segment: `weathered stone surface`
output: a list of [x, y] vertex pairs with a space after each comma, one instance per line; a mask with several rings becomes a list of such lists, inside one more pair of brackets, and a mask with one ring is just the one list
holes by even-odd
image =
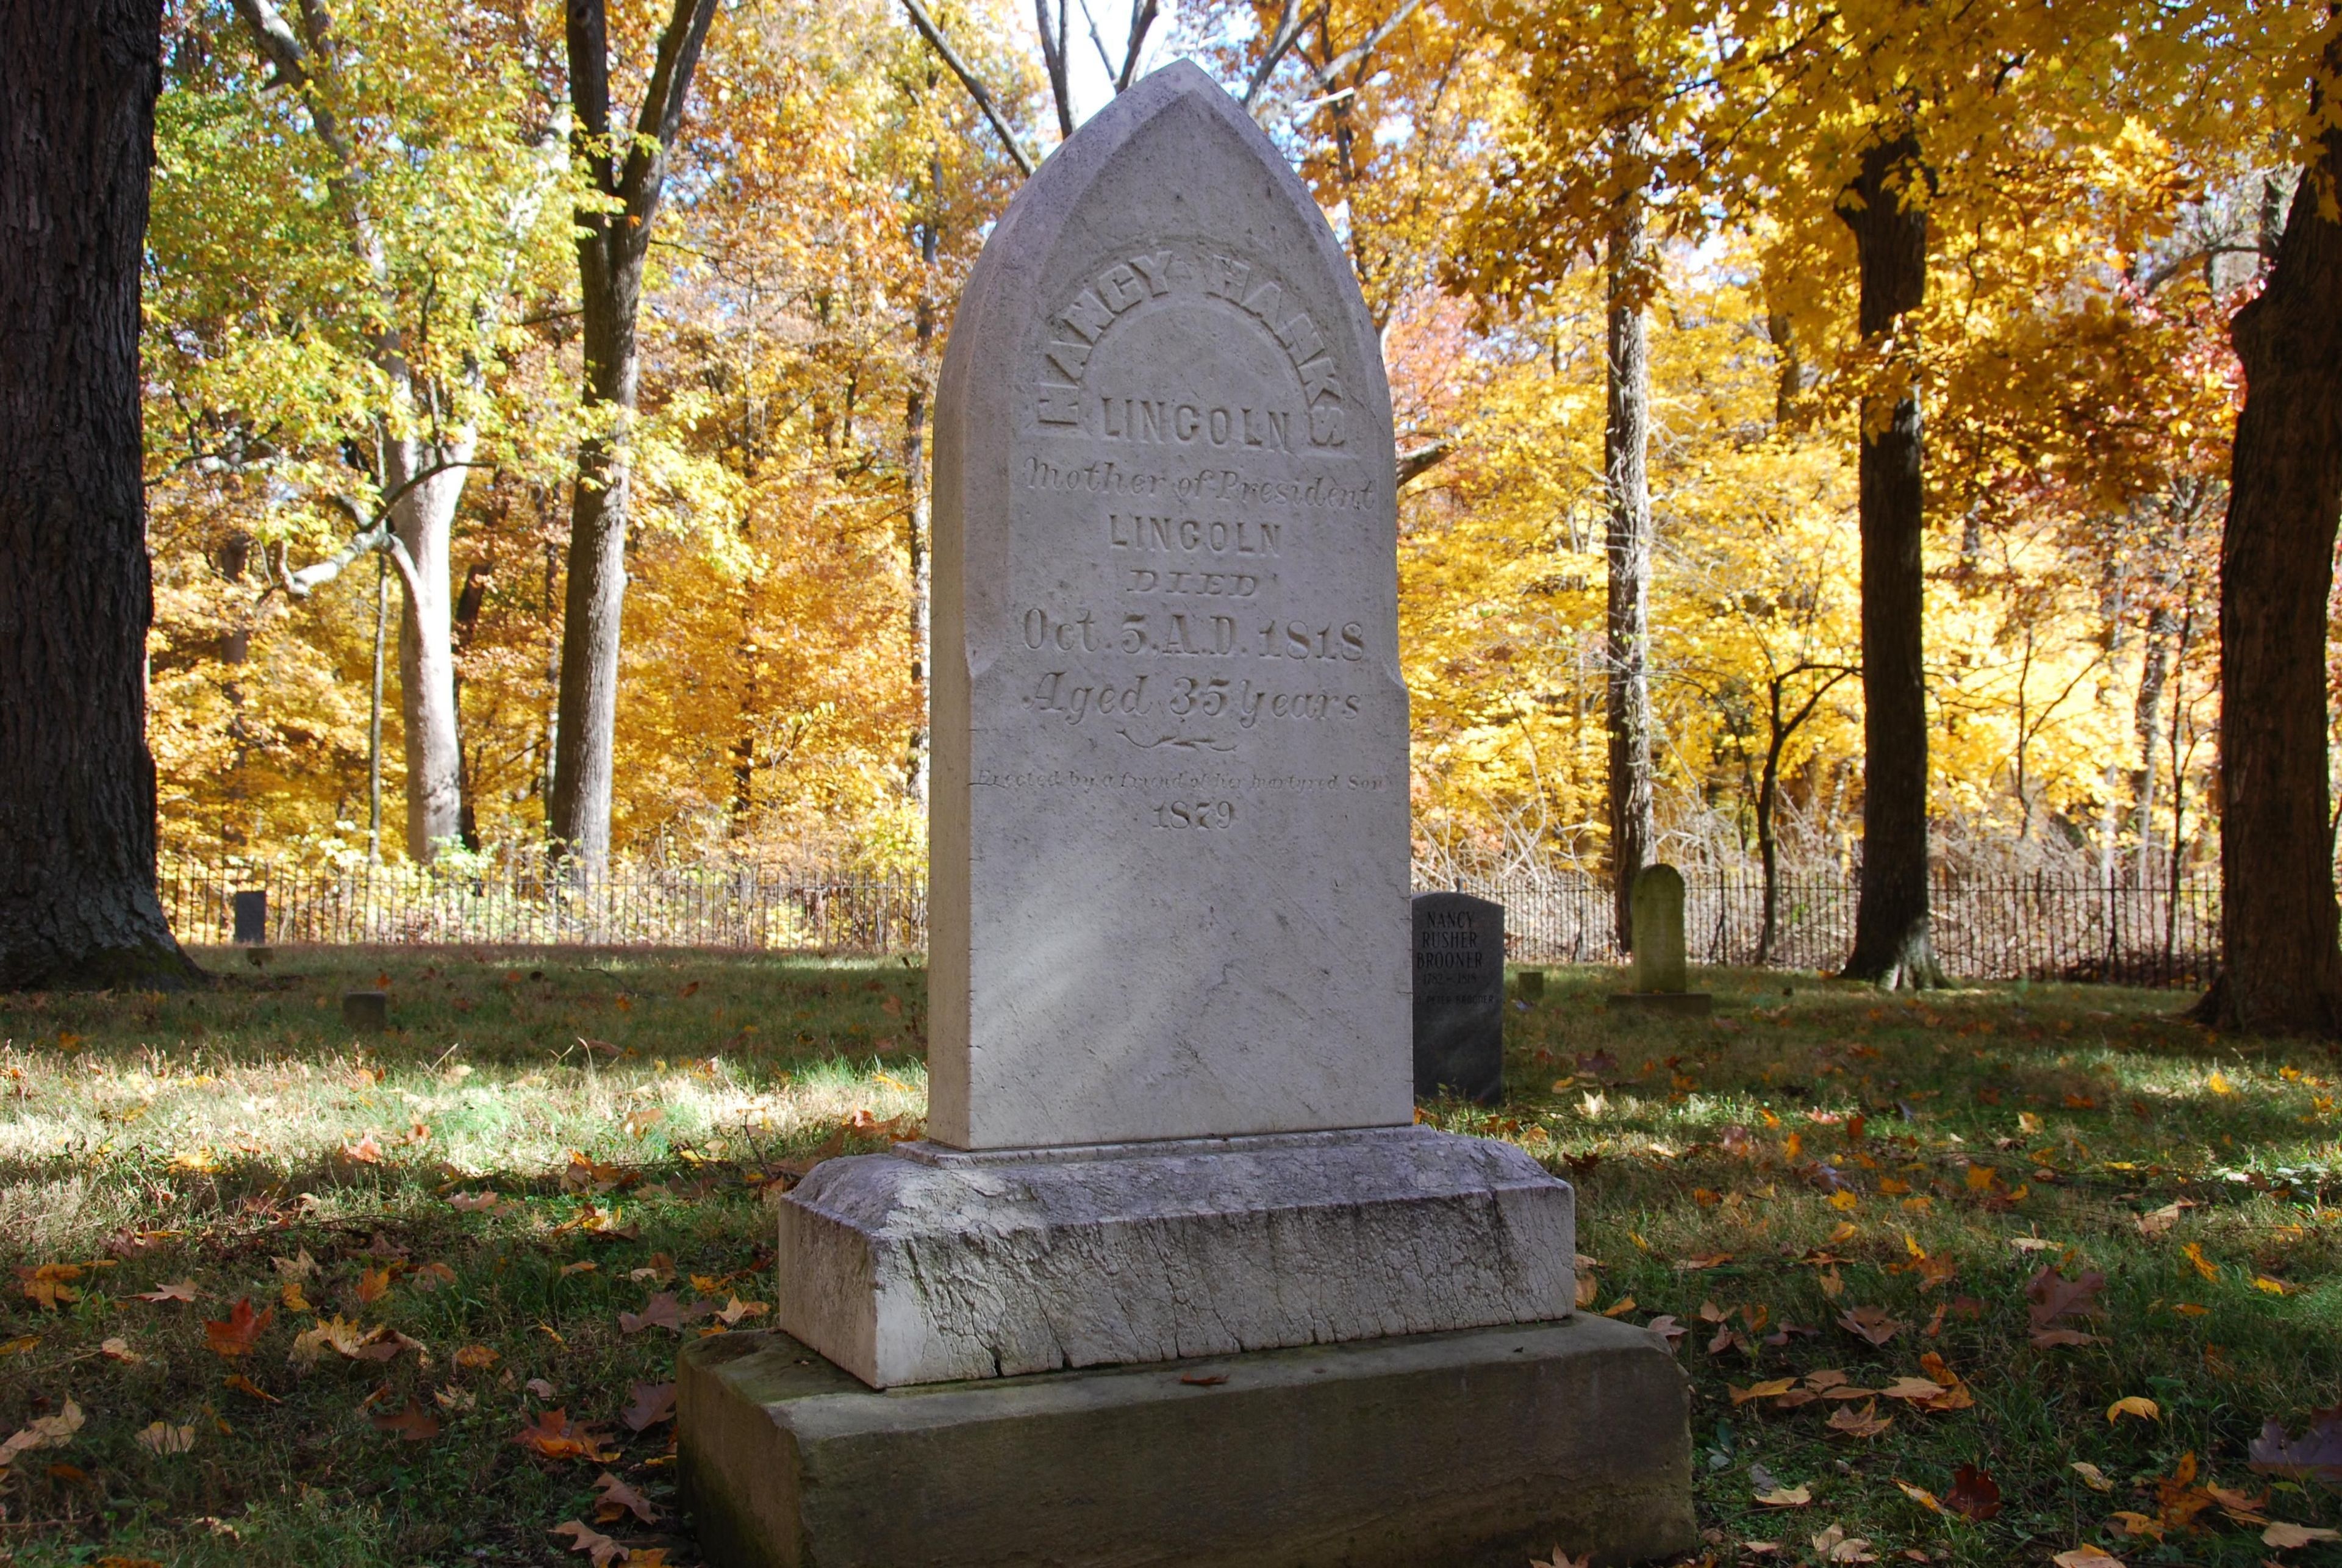
[[684, 1489], [702, 1551], [714, 1568], [1515, 1568], [1558, 1545], [1607, 1566], [1695, 1549], [1686, 1380], [1656, 1335], [1610, 1320], [1582, 1316], [1559, 1323], [1261, 1353], [1164, 1367], [1062, 1373], [1016, 1380], [872, 1393], [783, 1334], [725, 1334], [686, 1344], [678, 1373], [678, 1438]]
[[778, 1325], [874, 1387], [977, 1378], [1559, 1318], [1570, 1313], [1574, 1282], [1574, 1194], [1513, 1144], [1410, 1127], [1004, 1154], [968, 1154], [915, 1144], [890, 1154], [834, 1159], [816, 1168], [781, 1206]]
[[381, 990], [345, 992], [342, 1000], [342, 1014], [345, 1025], [349, 1028], [378, 1033], [388, 1026], [388, 994]]
[[1406, 997], [1407, 718], [1396, 654], [1395, 457], [1378, 342], [1340, 247], [1306, 189], [1246, 113], [1194, 65], [1181, 62], [1126, 91], [1050, 157], [999, 220], [959, 304], [938, 385], [935, 485], [930, 1136], [968, 1149], [1397, 1124], [1410, 1120]]
[[237, 944], [262, 944], [268, 940], [267, 893], [265, 889], [238, 891], [233, 894], [233, 940]]
[[1499, 904], [1453, 891], [1416, 894], [1413, 900], [1414, 956], [1413, 965], [1414, 1085], [1419, 1100], [1449, 1094], [1492, 1104], [1501, 1099], [1504, 984], [1504, 909]]
[[1680, 873], [1671, 865], [1660, 864], [1646, 866], [1637, 874], [1630, 893], [1633, 990], [1641, 994], [1684, 993], [1688, 989], [1685, 918], [1685, 885]]

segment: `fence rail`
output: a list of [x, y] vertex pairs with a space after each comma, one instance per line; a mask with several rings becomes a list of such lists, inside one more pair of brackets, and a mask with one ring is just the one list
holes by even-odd
[[[1933, 945], [1947, 974], [1967, 978], [2096, 981], [2149, 986], [2191, 986], [2207, 983], [2219, 951], [2219, 890], [2216, 883], [2183, 881], [2177, 886], [2108, 885], [2065, 876], [1974, 879], [1946, 874], [1932, 879]], [[1439, 884], [1505, 904], [1508, 954], [1516, 960], [1596, 962], [1620, 958], [1608, 884], [1588, 874], [1453, 879]], [[1780, 878], [1774, 937], [1764, 962], [1777, 968], [1827, 971], [1842, 964], [1851, 948], [1858, 889], [1851, 876], [1799, 874]], [[1763, 925], [1764, 889], [1757, 878], [1695, 874], [1686, 877], [1686, 926], [1689, 955], [1695, 963], [1755, 964]]]
[[[916, 874], [868, 877], [756, 864], [633, 864], [587, 881], [548, 874], [543, 864], [517, 862], [446, 874], [400, 867], [222, 863], [166, 856], [159, 889], [175, 930], [187, 942], [229, 942], [237, 891], [267, 892], [267, 939], [281, 943], [404, 943], [695, 946], [787, 952], [889, 954], [924, 952], [927, 932], [926, 883]], [[2144, 985], [2198, 985], [2207, 981], [2218, 950], [2219, 888], [2208, 880], [2167, 886], [2111, 886], [2067, 877], [1977, 879], [1942, 874], [1932, 885], [1935, 948], [1949, 974], [1970, 978], [2105, 981]], [[1589, 874], [1566, 873], [1431, 879], [1418, 868], [1416, 886], [1468, 892], [1506, 904], [1508, 954], [1517, 961], [1604, 962], [1619, 958], [1608, 884]], [[1850, 949], [1857, 891], [1850, 876], [1793, 874], [1781, 878], [1775, 934], [1765, 962], [1779, 968], [1829, 971]], [[1695, 963], [1755, 964], [1765, 902], [1756, 878], [1696, 873], [1686, 877], [1686, 934]]]

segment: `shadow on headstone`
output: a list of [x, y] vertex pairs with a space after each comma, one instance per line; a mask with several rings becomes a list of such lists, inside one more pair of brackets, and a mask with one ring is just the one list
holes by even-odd
[[1612, 994], [1610, 1005], [1704, 1016], [1713, 1009], [1711, 994], [1688, 992], [1685, 922], [1686, 886], [1678, 870], [1661, 863], [1646, 867], [1636, 876], [1630, 895], [1632, 931], [1632, 991]]

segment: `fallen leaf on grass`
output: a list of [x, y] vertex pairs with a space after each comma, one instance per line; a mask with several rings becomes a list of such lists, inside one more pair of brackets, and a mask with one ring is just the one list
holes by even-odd
[[1863, 1538], [1847, 1536], [1842, 1526], [1834, 1525], [1812, 1537], [1813, 1549], [1828, 1563], [1861, 1563], [1877, 1562], [1876, 1556], [1868, 1552], [1869, 1542]]
[[468, 1344], [455, 1352], [453, 1360], [456, 1367], [466, 1370], [492, 1368], [499, 1358], [499, 1353], [493, 1348], [481, 1344]]
[[[725, 1308], [716, 1311], [714, 1315], [728, 1327], [736, 1327], [743, 1319], [763, 1315], [770, 1311], [769, 1303], [756, 1302], [744, 1302], [736, 1296], [732, 1296]], [[693, 1313], [709, 1303], [702, 1303], [686, 1311]]]
[[318, 1269], [317, 1263], [303, 1247], [295, 1258], [277, 1256], [272, 1259], [273, 1266], [281, 1279], [295, 1281], [304, 1281], [315, 1276]]
[[242, 1297], [234, 1304], [226, 1320], [205, 1322], [206, 1348], [215, 1354], [231, 1360], [251, 1352], [258, 1336], [274, 1320], [275, 1307], [264, 1309], [255, 1315], [249, 1298]]
[[68, 1283], [77, 1279], [85, 1272], [81, 1264], [45, 1263], [35, 1266], [16, 1268], [22, 1293], [44, 1311], [55, 1311], [60, 1304], [78, 1300], [80, 1293]]
[[636, 1383], [631, 1387], [632, 1401], [619, 1417], [629, 1430], [639, 1433], [653, 1425], [672, 1419], [676, 1408], [676, 1384], [670, 1383]]
[[2297, 1548], [2318, 1543], [2342, 1540], [2342, 1532], [2330, 1528], [2304, 1526], [2284, 1522], [2272, 1522], [2263, 1530], [2261, 1537], [2264, 1544], [2280, 1550]]
[[288, 1313], [309, 1313], [315, 1310], [306, 1298], [300, 1282], [287, 1278], [280, 1285], [280, 1303]]
[[282, 1403], [280, 1398], [267, 1392], [242, 1373], [235, 1373], [227, 1376], [224, 1381], [224, 1387], [269, 1403]]
[[192, 1449], [196, 1431], [193, 1425], [173, 1426], [159, 1419], [135, 1433], [135, 1440], [140, 1445], [159, 1455], [186, 1453]]
[[2328, 1486], [2342, 1490], [2342, 1405], [2313, 1413], [2309, 1426], [2299, 1438], [2289, 1437], [2281, 1424], [2273, 1420], [2266, 1423], [2260, 1435], [2251, 1443], [2248, 1453], [2250, 1468], [2257, 1473], [2320, 1482]]
[[345, 1144], [340, 1152], [351, 1162], [368, 1164], [378, 1164], [383, 1157], [383, 1148], [372, 1134], [367, 1134], [354, 1144]]
[[1606, 1318], [1616, 1318], [1636, 1310], [1636, 1301], [1629, 1294], [1602, 1312], [1601, 1315]]
[[2087, 1270], [2077, 1278], [2068, 1279], [2053, 1265], [2045, 1264], [2028, 1280], [2025, 1293], [2030, 1304], [2028, 1313], [2032, 1330], [2048, 1330], [2061, 1319], [2070, 1317], [2104, 1317], [2107, 1309], [2097, 1299], [2107, 1282], [2102, 1271]]
[[2117, 1527], [2125, 1533], [2134, 1538], [2161, 1542], [2167, 1528], [2161, 1520], [2135, 1511], [2123, 1510], [2115, 1512], [2112, 1517]]
[[128, 1364], [135, 1364], [142, 1361], [143, 1357], [130, 1348], [126, 1341], [118, 1337], [110, 1337], [101, 1343], [100, 1353], [108, 1359]]
[[614, 1523], [631, 1513], [643, 1524], [655, 1523], [658, 1512], [650, 1501], [615, 1474], [606, 1470], [596, 1481], [598, 1494], [596, 1503], [596, 1523]]
[[196, 1299], [197, 1290], [192, 1280], [163, 1283], [151, 1292], [135, 1293], [138, 1299], [158, 1303], [168, 1301], [192, 1303]]
[[2082, 1546], [2057, 1554], [2052, 1560], [2057, 1568], [2126, 1568], [2120, 1559], [2112, 1556], [2094, 1546]]
[[2107, 1408], [2107, 1417], [2110, 1424], [2115, 1423], [2121, 1415], [2127, 1414], [2151, 1422], [2160, 1422], [2160, 1411], [2156, 1402], [2140, 1396], [2127, 1396], [2116, 1402]]
[[2001, 1512], [2001, 1493], [1990, 1473], [1964, 1463], [1956, 1469], [1954, 1485], [1942, 1501], [1947, 1510], [1971, 1521], [1979, 1523], [1992, 1519]]
[[491, 1190], [478, 1193], [458, 1193], [449, 1195], [448, 1203], [461, 1213], [494, 1213], [499, 1211], [506, 1201]]
[[1874, 1401], [1867, 1403], [1857, 1412], [1850, 1403], [1843, 1404], [1832, 1413], [1827, 1423], [1829, 1428], [1855, 1437], [1868, 1438], [1881, 1434], [1891, 1427], [1894, 1418], [1877, 1416]]
[[1671, 1351], [1676, 1343], [1684, 1337], [1686, 1331], [1672, 1314], [1661, 1314], [1652, 1318], [1644, 1325], [1648, 1331], [1660, 1335]]
[[1882, 1309], [1873, 1306], [1857, 1306], [1840, 1315], [1837, 1321], [1840, 1326], [1874, 1345], [1884, 1346], [1907, 1325], [1903, 1321], [1894, 1318]]
[[1751, 1400], [1765, 1398], [1774, 1398], [1789, 1391], [1796, 1381], [1790, 1377], [1759, 1383], [1745, 1389], [1727, 1383], [1732, 1403], [1736, 1407]]
[[84, 1424], [85, 1416], [77, 1403], [69, 1399], [56, 1415], [36, 1419], [0, 1444], [0, 1469], [11, 1464], [17, 1454], [45, 1447], [64, 1446]]
[[2030, 1334], [2030, 1343], [2036, 1349], [2047, 1349], [2072, 1346], [2082, 1346], [2107, 1343], [2105, 1337], [2073, 1329], [2056, 1328], [2035, 1330]]
[[360, 1304], [371, 1304], [388, 1293], [391, 1286], [391, 1273], [387, 1267], [367, 1269], [362, 1272], [355, 1293]]
[[540, 1412], [535, 1423], [523, 1428], [512, 1441], [543, 1457], [557, 1460], [583, 1459], [606, 1463], [618, 1457], [614, 1452], [606, 1452], [601, 1446], [601, 1435], [590, 1428], [571, 1422], [563, 1408]]
[[2190, 1242], [2183, 1246], [2182, 1251], [2184, 1256], [2201, 1276], [2207, 1281], [2217, 1282], [2220, 1277], [2219, 1267], [2206, 1257], [2198, 1243]]
[[1552, 1554], [1549, 1560], [1532, 1560], [1528, 1568], [1593, 1568], [1594, 1558], [1590, 1553], [1582, 1558], [1572, 1557], [1556, 1545], [1552, 1548]]
[[577, 1261], [563, 1265], [559, 1271], [559, 1275], [565, 1278], [584, 1273], [598, 1271], [598, 1263], [589, 1259]]
[[419, 1443], [436, 1437], [441, 1430], [441, 1422], [410, 1395], [405, 1406], [396, 1413], [374, 1415], [371, 1423], [377, 1430], [396, 1434], [402, 1441]]
[[1755, 1501], [1761, 1505], [1780, 1508], [1806, 1507], [1813, 1501], [1809, 1485], [1802, 1483], [1795, 1487], [1777, 1487], [1768, 1492], [1760, 1492], [1755, 1494]]
[[2105, 1475], [2097, 1465], [2084, 1462], [2073, 1462], [2068, 1467], [2092, 1490], [2102, 1493], [2112, 1493], [2115, 1488], [2115, 1483]]
[[1931, 1492], [1897, 1478], [1893, 1483], [1914, 1502], [1931, 1512], [1940, 1513], [1945, 1511], [1942, 1503]]
[[612, 1562], [625, 1562], [628, 1556], [627, 1549], [613, 1539], [594, 1530], [581, 1522], [571, 1520], [552, 1528], [551, 1533], [571, 1537], [571, 1552], [589, 1554], [595, 1568], [606, 1568]]

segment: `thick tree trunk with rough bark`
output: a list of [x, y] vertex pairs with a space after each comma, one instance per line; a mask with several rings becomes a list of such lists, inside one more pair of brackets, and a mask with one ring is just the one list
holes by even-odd
[[15, 4], [0, 15], [0, 988], [185, 986], [201, 976], [175, 943], [155, 891], [155, 781], [144, 732], [145, 638], [153, 608], [143, 506], [138, 355], [140, 257], [146, 220], [161, 20], [157, 0], [90, 0], [63, 8]]
[[1606, 661], [1608, 854], [1617, 946], [1632, 951], [1631, 895], [1634, 881], [1649, 858], [1654, 837], [1648, 606], [1653, 538], [1646, 467], [1649, 430], [1649, 364], [1646, 306], [1654, 270], [1642, 195], [1631, 190], [1617, 198], [1606, 243], [1607, 293], [1606, 461]]
[[638, 385], [637, 325], [645, 257], [663, 194], [666, 166], [716, 0], [674, 0], [632, 135], [614, 132], [610, 119], [609, 51], [605, 0], [569, 0], [565, 15], [574, 121], [573, 155], [595, 193], [616, 204], [577, 212], [586, 412], [598, 426], [580, 444], [573, 501], [548, 836], [560, 854], [591, 874], [606, 865], [610, 844], [613, 760], [630, 492], [630, 431]]
[[[1916, 386], [1867, 398], [1862, 413], [1858, 472], [1865, 742], [1864, 842], [1855, 942], [1844, 974], [1893, 987], [1938, 985], [1942, 974], [1932, 949], [1928, 875], [1927, 700], [1923, 661], [1923, 506], [1921, 412]], [[1877, 345], [1924, 303], [1927, 255], [1927, 171], [1917, 138], [1907, 134], [1867, 149], [1839, 212], [1856, 236], [1860, 272], [1859, 325], [1865, 341]]]
[[[2221, 575], [2223, 968], [2198, 1015], [2223, 1027], [2267, 1032], [2342, 1033], [2342, 978], [2329, 803], [2327, 633], [2337, 515], [2342, 514], [2342, 225], [2320, 210], [2319, 187], [2342, 171], [2342, 131], [2328, 130], [2319, 141], [2317, 165], [2299, 182], [2265, 288], [2236, 315], [2230, 331], [2247, 386], [2234, 440]], [[2327, 47], [2327, 69], [2342, 68], [2342, 40]]]

